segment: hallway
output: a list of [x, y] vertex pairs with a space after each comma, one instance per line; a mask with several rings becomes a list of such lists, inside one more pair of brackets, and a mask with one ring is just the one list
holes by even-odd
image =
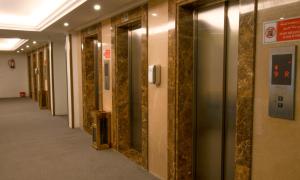
[[91, 137], [80, 129], [69, 129], [67, 123], [67, 117], [61, 116], [53, 117], [49, 111], [44, 111], [38, 110], [38, 105], [29, 99], [0, 99], [0, 146], [0, 180], [97, 180], [136, 180], [156, 179], [147, 172], [118, 152], [112, 150], [102, 151], [97, 151], [90, 147], [91, 141]]

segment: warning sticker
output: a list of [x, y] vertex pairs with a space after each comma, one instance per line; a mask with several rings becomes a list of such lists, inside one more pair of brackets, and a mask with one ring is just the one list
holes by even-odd
[[287, 41], [300, 40], [300, 18], [293, 18], [289, 19], [276, 21], [266, 22], [264, 24], [264, 31], [263, 35], [264, 35], [263, 41], [265, 44], [270, 43], [282, 42]]
[[105, 49], [103, 51], [103, 59], [106, 60], [110, 60], [111, 58], [111, 49], [109, 48]]

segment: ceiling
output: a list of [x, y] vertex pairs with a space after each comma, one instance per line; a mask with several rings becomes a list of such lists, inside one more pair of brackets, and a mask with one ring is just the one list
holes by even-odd
[[[78, 31], [88, 26], [126, 11], [146, 3], [148, 0], [20, 0], [0, 0], [0, 38], [12, 38], [27, 39], [31, 41], [49, 41], [64, 40], [66, 32]], [[95, 11], [92, 7], [96, 4], [101, 4], [101, 11]], [[69, 23], [69, 27], [63, 27], [65, 22]], [[19, 49], [24, 48], [26, 43], [19, 47]], [[11, 51], [14, 51], [12, 47]]]
[[25, 0], [0, 0], [0, 29], [24, 30], [29, 31], [41, 31], [48, 27], [59, 19], [73, 10], [83, 3], [88, 0]]
[[[102, 20], [109, 18], [121, 13], [139, 6], [146, 3], [149, 0], [88, 0], [88, 1], [84, 3], [73, 11], [68, 14], [47, 28], [46, 31], [51, 32], [57, 32], [59, 33], [69, 31], [76, 31], [101, 21]], [[92, 8], [95, 4], [99, 4], [101, 5], [101, 9], [100, 11], [96, 11]], [[67, 22], [71, 25], [67, 28], [63, 27], [63, 22]]]
[[0, 38], [0, 50], [5, 51], [13, 51], [17, 50], [20, 46], [27, 42], [28, 41], [24, 39], [14, 38]]

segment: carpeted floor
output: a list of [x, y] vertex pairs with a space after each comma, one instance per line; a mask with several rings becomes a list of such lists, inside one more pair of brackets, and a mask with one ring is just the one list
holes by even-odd
[[45, 110], [39, 110], [37, 104], [29, 99], [0, 99], [0, 180], [145, 180], [156, 179], [145, 170], [135, 164], [119, 153], [113, 150], [97, 151], [90, 147], [91, 141], [91, 136], [78, 129], [72, 130], [67, 127], [67, 117], [52, 117], [49, 111]]

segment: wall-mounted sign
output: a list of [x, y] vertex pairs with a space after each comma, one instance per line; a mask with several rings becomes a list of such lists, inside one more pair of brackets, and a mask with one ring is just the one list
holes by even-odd
[[124, 13], [126, 14], [123, 14], [121, 18], [121, 22], [127, 22], [129, 18], [128, 17], [128, 13]]
[[103, 59], [106, 60], [110, 60], [111, 58], [111, 49], [109, 48], [107, 48], [103, 50]]
[[264, 44], [270, 43], [283, 42], [287, 41], [300, 40], [300, 18], [290, 18], [290, 19], [274, 21], [265, 22], [263, 28], [263, 40]]

